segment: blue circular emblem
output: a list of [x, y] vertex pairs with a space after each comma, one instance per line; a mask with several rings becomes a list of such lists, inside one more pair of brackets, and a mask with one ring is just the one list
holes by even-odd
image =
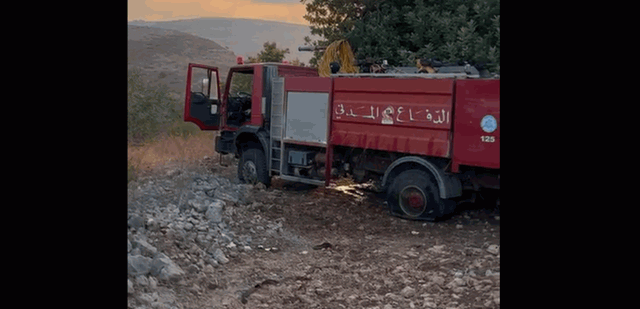
[[496, 130], [497, 126], [497, 122], [494, 116], [490, 115], [485, 115], [482, 119], [480, 124], [483, 131], [489, 133], [491, 133]]

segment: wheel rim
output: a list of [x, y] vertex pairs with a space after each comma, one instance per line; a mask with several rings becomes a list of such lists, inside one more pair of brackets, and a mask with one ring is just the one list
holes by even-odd
[[399, 202], [401, 210], [407, 215], [413, 217], [417, 217], [424, 213], [427, 208], [427, 201], [425, 192], [417, 186], [407, 186], [400, 192], [399, 197]]
[[256, 165], [251, 161], [247, 161], [243, 163], [242, 173], [243, 177], [246, 183], [256, 183], [258, 178]]

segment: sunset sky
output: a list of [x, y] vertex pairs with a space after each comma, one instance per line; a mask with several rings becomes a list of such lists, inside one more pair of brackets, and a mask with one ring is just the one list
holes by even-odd
[[308, 25], [308, 22], [303, 19], [305, 12], [305, 5], [298, 0], [128, 0], [128, 20], [160, 21], [204, 17], [224, 17], [258, 19]]

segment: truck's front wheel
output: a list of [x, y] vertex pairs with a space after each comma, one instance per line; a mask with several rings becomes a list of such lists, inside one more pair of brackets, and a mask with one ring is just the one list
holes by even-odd
[[251, 148], [242, 152], [241, 160], [238, 164], [238, 177], [241, 182], [246, 183], [253, 184], [260, 182], [268, 186], [270, 185], [270, 177], [267, 170], [266, 158], [263, 151], [261, 149]]
[[402, 172], [394, 179], [387, 192], [387, 203], [392, 214], [398, 216], [405, 218], [426, 220], [433, 221], [443, 216], [446, 210], [446, 202], [440, 198], [437, 184], [432, 176], [425, 171], [414, 169]]

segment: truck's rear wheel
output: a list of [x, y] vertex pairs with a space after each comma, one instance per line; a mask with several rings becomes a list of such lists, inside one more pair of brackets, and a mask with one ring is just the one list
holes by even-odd
[[387, 192], [387, 201], [391, 214], [399, 217], [433, 221], [443, 216], [448, 209], [446, 201], [440, 198], [437, 184], [432, 175], [425, 171], [414, 169], [402, 172], [394, 179]]
[[241, 159], [238, 164], [238, 178], [243, 183], [253, 184], [260, 182], [268, 186], [270, 185], [270, 176], [267, 170], [266, 158], [263, 151], [261, 149], [251, 148], [242, 152]]

